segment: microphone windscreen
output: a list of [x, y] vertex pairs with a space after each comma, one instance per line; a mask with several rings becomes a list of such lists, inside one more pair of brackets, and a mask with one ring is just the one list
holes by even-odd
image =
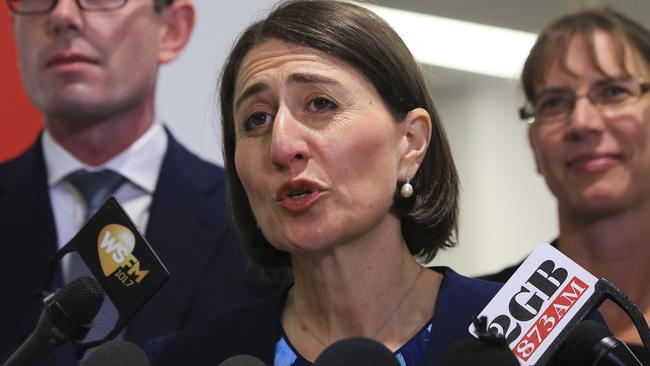
[[104, 292], [101, 286], [95, 279], [88, 277], [81, 277], [71, 282], [61, 289], [57, 290], [54, 294], [53, 300], [59, 304], [60, 308], [64, 310], [74, 324], [90, 324], [93, 319], [101, 307], [104, 297]]
[[103, 344], [94, 350], [88, 352], [92, 352], [81, 364], [81, 366], [151, 366], [145, 352], [136, 345], [130, 342], [121, 340], [113, 340]]
[[341, 340], [332, 344], [323, 351], [315, 361], [314, 366], [395, 366], [400, 366], [400, 364], [390, 350], [380, 343], [372, 339], [360, 337], [354, 337]]
[[441, 365], [446, 366], [518, 366], [519, 364], [515, 356], [509, 348], [505, 345], [498, 345], [472, 337], [461, 341], [449, 347], [443, 357]]
[[585, 353], [591, 354], [593, 347], [599, 343], [601, 339], [611, 336], [612, 334], [606, 327], [594, 321], [586, 320], [576, 325], [567, 338], [565, 342], [565, 348], [566, 350], [563, 354], [567, 361], [572, 360], [577, 365], [581, 363], [580, 360], [585, 359]]
[[624, 343], [619, 340], [602, 324], [592, 320], [584, 320], [576, 325], [567, 338], [564, 344], [563, 352], [561, 353], [560, 364], [575, 365], [575, 366], [588, 365], [642, 365], [634, 355]]
[[219, 366], [268, 366], [264, 362], [255, 357], [247, 355], [237, 355], [232, 357], [231, 357], [222, 362], [217, 365]]

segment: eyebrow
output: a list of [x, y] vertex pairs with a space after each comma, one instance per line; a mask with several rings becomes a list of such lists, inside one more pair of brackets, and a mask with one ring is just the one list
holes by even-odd
[[325, 84], [340, 85], [340, 82], [330, 78], [321, 75], [301, 73], [294, 73], [289, 76], [289, 82], [310, 84], [311, 83]]
[[[296, 73], [289, 75], [288, 80], [290, 83], [309, 84], [318, 84], [341, 85], [339, 81], [320, 75], [304, 73]], [[251, 85], [245, 89], [237, 99], [235, 103], [235, 109], [238, 109], [244, 100], [254, 95], [268, 90], [268, 85], [262, 82], [259, 82]]]
[[[633, 80], [633, 78], [628, 76], [609, 76], [597, 80], [589, 86], [591, 88], [606, 85], [609, 83]], [[541, 95], [557, 93], [558, 92], [568, 92], [566, 91], [572, 92], [571, 88], [564, 86], [558, 86], [556, 87], [551, 87], [545, 88], [537, 92], [537, 96]]]
[[237, 110], [244, 100], [254, 95], [262, 92], [268, 89], [268, 85], [265, 84], [261, 82], [252, 85], [246, 88], [237, 99], [235, 103], [235, 110]]

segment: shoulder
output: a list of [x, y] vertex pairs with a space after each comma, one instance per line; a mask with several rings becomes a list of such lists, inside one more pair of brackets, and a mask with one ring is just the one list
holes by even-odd
[[153, 365], [202, 364], [216, 364], [232, 356], [243, 354], [250, 355], [272, 363], [275, 344], [281, 335], [281, 327], [280, 318], [288, 287], [275, 292], [266, 298], [248, 303], [216, 316], [205, 322], [182, 331], [153, 339], [145, 345], [145, 350]]
[[222, 181], [224, 180], [225, 176], [223, 168], [204, 160], [189, 150], [180, 142], [166, 129], [168, 137], [168, 145], [166, 154], [163, 162], [163, 166], [168, 165], [172, 165], [176, 168], [180, 169], [190, 175]]
[[468, 328], [475, 317], [479, 315], [484, 308], [497, 293], [501, 287], [501, 284], [469, 278], [461, 275], [448, 268], [437, 268], [436, 270], [441, 271], [444, 277], [438, 295], [434, 318], [436, 325], [445, 330], [445, 333], [449, 340], [454, 340], [469, 336]]
[[521, 264], [521, 262], [519, 263], [505, 268], [500, 271], [477, 277], [479, 279], [483, 280], [496, 282], [500, 283], [504, 283], [508, 281]]
[[[488, 281], [491, 281], [501, 283], [506, 283], [512, 276], [522, 264], [524, 260], [521, 260], [520, 262], [496, 272], [476, 277], [476, 278]], [[558, 238], [554, 238], [550, 243], [550, 244], [557, 249], [558, 245]]]
[[431, 269], [443, 274], [443, 279], [438, 294], [434, 316], [432, 320], [431, 342], [426, 355], [431, 364], [438, 364], [441, 357], [448, 348], [457, 342], [470, 337], [469, 327], [473, 320], [478, 315], [501, 288], [501, 284], [466, 277], [459, 274], [447, 267], [435, 267]]
[[463, 308], [470, 310], [478, 309], [478, 313], [496, 294], [502, 286], [501, 284], [483, 280], [466, 277], [457, 273], [448, 267], [438, 267], [433, 269], [442, 273], [444, 277], [441, 286], [439, 294], [439, 302], [441, 301], [455, 305], [462, 304]]
[[[202, 159], [190, 151], [173, 137], [171, 133], [166, 129], [168, 144], [163, 160], [153, 202], [172, 202], [176, 205], [191, 204], [211, 212], [222, 211], [225, 206], [225, 173], [223, 168]], [[177, 194], [182, 191], [184, 203], [169, 197]], [[221, 221], [223, 217], [214, 217], [213, 220]], [[211, 214], [207, 216], [215, 216]]]
[[36, 142], [20, 155], [0, 164], [0, 185], [4, 185], [9, 184], [23, 178], [34, 178], [34, 169], [39, 169], [44, 176], [45, 172], [45, 166], [43, 161], [42, 152], [40, 145], [40, 139]]
[[26, 153], [7, 161], [0, 163], [0, 177], [10, 177], [10, 173], [18, 169], [24, 165], [25, 157]]

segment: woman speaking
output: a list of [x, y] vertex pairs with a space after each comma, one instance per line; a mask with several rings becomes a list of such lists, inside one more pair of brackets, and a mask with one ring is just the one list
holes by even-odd
[[430, 261], [440, 248], [452, 246], [457, 227], [459, 182], [445, 134], [417, 64], [399, 36], [379, 17], [359, 5], [333, 1], [294, 1], [281, 3], [268, 17], [245, 30], [232, 49], [222, 74], [220, 88], [224, 158], [235, 222], [242, 241], [254, 263], [268, 272], [290, 267], [294, 283], [265, 300], [238, 308], [194, 329], [157, 339], [148, 346], [154, 364], [214, 364], [239, 353], [256, 356], [270, 365], [310, 365], [329, 344], [348, 337], [359, 336], [375, 339], [389, 348], [403, 365], [423, 365], [426, 360], [437, 360], [449, 344], [467, 336], [472, 317], [480, 312], [497, 290], [497, 285], [462, 277], [446, 267], [429, 269], [418, 263]]

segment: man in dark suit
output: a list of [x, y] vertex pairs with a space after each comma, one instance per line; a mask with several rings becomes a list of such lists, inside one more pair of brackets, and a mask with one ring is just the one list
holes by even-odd
[[[140, 345], [154, 336], [177, 330], [205, 319], [208, 315], [231, 307], [253, 297], [260, 297], [272, 289], [247, 268], [246, 259], [234, 236], [226, 208], [223, 170], [196, 157], [179, 144], [154, 116], [154, 97], [159, 66], [175, 59], [186, 45], [194, 25], [194, 6], [189, 0], [53, 0], [34, 2], [10, 2], [23, 82], [31, 100], [44, 114], [45, 128], [31, 148], [17, 158], [0, 166], [0, 227], [3, 263], [0, 267], [0, 362], [4, 361], [34, 329], [42, 308], [41, 300], [33, 295], [42, 284], [50, 258], [78, 231], [88, 216], [89, 204], [72, 178], [82, 172], [108, 172], [119, 180], [112, 192], [139, 227], [170, 272], [171, 278], [127, 326], [124, 338]], [[46, 363], [50, 365], [71, 365], [71, 349], [63, 347], [52, 354]], [[66, 278], [72, 259], [65, 259], [51, 287], [59, 287], [73, 278]]]

